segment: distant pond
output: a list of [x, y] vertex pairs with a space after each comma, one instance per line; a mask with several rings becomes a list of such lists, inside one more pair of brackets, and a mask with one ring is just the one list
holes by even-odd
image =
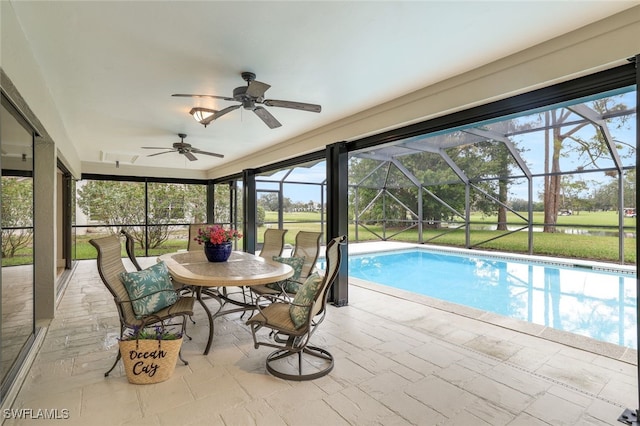
[[[595, 236], [618, 237], [619, 231], [583, 228], [569, 227], [557, 226], [556, 229], [558, 233], [572, 234], [576, 235]], [[496, 230], [497, 225], [472, 225], [472, 229], [481, 230]], [[630, 231], [624, 231], [624, 238], [636, 238], [636, 232]], [[533, 232], [543, 232], [543, 227], [533, 226]], [[518, 227], [507, 227], [508, 230], [512, 231], [518, 229]], [[526, 229], [522, 230], [526, 232]]]

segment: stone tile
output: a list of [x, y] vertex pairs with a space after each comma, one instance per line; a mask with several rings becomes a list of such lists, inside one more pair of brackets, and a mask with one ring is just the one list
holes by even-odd
[[282, 414], [294, 411], [302, 404], [310, 401], [323, 399], [326, 395], [321, 389], [310, 382], [296, 382], [298, 383], [293, 383], [287, 388], [283, 389], [268, 396], [265, 400], [277, 413]]
[[[352, 287], [348, 307], [329, 307], [327, 318], [313, 340], [327, 348], [335, 356], [335, 368], [328, 376], [309, 382], [289, 382], [269, 376], [264, 365], [269, 348], [255, 349], [244, 319], [237, 312], [217, 319], [212, 352], [205, 357], [202, 353], [208, 334], [208, 322], [201, 307], [196, 307], [195, 324], [188, 323], [188, 333], [194, 340], [183, 342], [183, 354], [190, 365], [177, 364], [174, 375], [164, 383], [142, 386], [129, 384], [120, 363], [107, 379], [102, 375], [113, 363], [117, 349], [118, 321], [112, 298], [101, 283], [93, 261], [80, 262], [63, 298], [40, 351], [13, 406], [17, 408], [68, 408], [71, 416], [64, 425], [201, 425], [287, 425], [398, 424], [483, 425], [615, 424], [625, 405], [635, 409], [637, 392], [636, 351], [624, 350], [619, 358], [604, 356], [452, 313], [450, 305], [420, 298], [409, 301], [365, 288]], [[6, 426], [37, 423], [7, 419]], [[491, 319], [470, 311], [465, 314]], [[560, 334], [548, 333], [551, 338], [562, 338]]]
[[367, 353], [361, 353], [347, 357], [349, 360], [372, 373], [377, 375], [383, 372], [391, 370], [393, 368], [398, 366], [398, 363], [392, 359], [369, 350]]
[[[580, 420], [585, 422], [583, 424], [614, 424], [620, 415], [624, 412], [624, 408], [618, 406], [608, 402], [599, 400], [592, 400]], [[628, 405], [624, 407], [635, 410], [637, 407], [637, 399], [633, 405]], [[637, 397], [637, 389], [636, 391], [636, 399]], [[617, 423], [621, 425], [624, 423]]]
[[401, 391], [383, 394], [378, 400], [396, 414], [412, 424], [418, 425], [427, 424], [442, 424], [446, 419], [446, 417], [434, 410], [412, 397]]
[[593, 398], [589, 395], [585, 395], [584, 393], [578, 392], [574, 389], [564, 386], [555, 384], [546, 391], [550, 394], [554, 395], [560, 398], [568, 401], [572, 403], [580, 406], [586, 409], [592, 402]]
[[533, 396], [539, 395], [547, 391], [552, 385], [552, 383], [532, 375], [528, 372], [513, 367], [509, 365], [502, 364], [494, 366], [491, 371], [485, 374], [485, 376], [490, 377], [502, 384], [525, 394]]
[[177, 408], [163, 409], [159, 409], [156, 413], [162, 426], [173, 426], [177, 425], [186, 426], [196, 426], [201, 425], [224, 426], [224, 422], [221, 416], [221, 412], [229, 408], [222, 405], [217, 401], [215, 397], [208, 397], [196, 400], [188, 404], [184, 404]]
[[499, 382], [493, 377], [478, 376], [465, 385], [465, 390], [476, 395], [480, 398], [490, 402], [511, 412], [516, 413], [525, 410], [534, 399], [534, 397], [503, 384]]
[[549, 426], [549, 423], [541, 420], [525, 412], [523, 412], [516, 416], [516, 417], [513, 421], [509, 423], [509, 426]]
[[493, 426], [496, 424], [488, 423], [479, 418], [473, 414], [465, 410], [461, 410], [463, 411], [458, 412], [452, 417], [448, 419], [442, 423], [443, 426], [466, 425]]
[[335, 407], [331, 406], [325, 400], [313, 400], [301, 404], [294, 410], [286, 413], [282, 413], [282, 417], [286, 424], [291, 425], [320, 426], [325, 426], [329, 425], [334, 426], [348, 425], [350, 423], [344, 417], [335, 411]]
[[358, 388], [352, 387], [344, 390], [337, 394], [331, 395], [325, 398], [325, 401], [344, 419], [351, 424], [356, 424], [360, 425], [369, 424], [409, 424], [409, 423]]
[[608, 373], [604, 371], [597, 371], [590, 362], [580, 360], [576, 358], [571, 358], [558, 354], [542, 366], [535, 371], [537, 373], [582, 390], [596, 394], [600, 392], [608, 381], [606, 377]]
[[395, 362], [424, 376], [430, 375], [442, 369], [433, 363], [418, 356], [414, 355], [410, 353], [402, 353], [398, 354], [393, 358]]
[[165, 381], [157, 384], [141, 385], [135, 385], [137, 389], [140, 407], [142, 408], [143, 415], [147, 416], [160, 411], [164, 411], [177, 408], [183, 405], [191, 403], [196, 399], [185, 381], [180, 376], [174, 376]]
[[428, 377], [423, 380], [408, 385], [404, 390], [407, 394], [426, 405], [435, 411], [448, 418], [453, 416], [463, 410], [478, 398], [476, 396], [441, 379], [436, 377]]
[[500, 339], [489, 336], [478, 336], [478, 337], [466, 343], [465, 346], [492, 357], [502, 360], [507, 360], [523, 348], [522, 346], [514, 342]]
[[392, 372], [383, 372], [385, 373], [378, 374], [374, 377], [362, 383], [357, 387], [375, 399], [379, 399], [388, 394], [400, 393], [407, 385], [409, 381], [402, 377]]
[[336, 363], [331, 375], [336, 381], [345, 387], [354, 386], [374, 377], [375, 375], [364, 368], [361, 367], [349, 359], [344, 359]]
[[544, 421], [552, 425], [576, 425], [581, 417], [583, 410], [580, 406], [551, 394], [544, 394], [535, 400], [525, 411], [534, 417]]
[[276, 378], [265, 373], [239, 371], [233, 375], [234, 377], [247, 394], [253, 399], [264, 399], [277, 392], [288, 389], [291, 385], [287, 382], [281, 379]]
[[311, 382], [325, 393], [325, 394], [330, 395], [339, 392], [344, 389], [344, 385], [335, 380], [331, 374], [330, 374], [314, 380]]
[[409, 353], [419, 358], [421, 358], [441, 368], [444, 368], [464, 358], [464, 355], [459, 350], [453, 349], [450, 345], [434, 343], [425, 344], [419, 347], [412, 349]]
[[638, 388], [635, 384], [631, 384], [621, 380], [617, 380], [614, 376], [604, 387], [598, 395], [600, 398], [604, 398], [606, 400], [615, 401], [627, 407], [632, 407], [637, 408], [638, 400]]
[[391, 371], [408, 380], [412, 382], [415, 382], [424, 378], [423, 374], [419, 373], [412, 369], [400, 364], [395, 367], [391, 368]]
[[456, 363], [442, 369], [436, 373], [437, 377], [438, 377], [456, 386], [461, 388], [465, 388], [466, 384], [468, 383], [480, 375], [480, 373], [469, 369], [461, 365]]
[[516, 415], [504, 408], [490, 402], [485, 399], [478, 398], [470, 401], [469, 405], [465, 409], [466, 412], [472, 415], [476, 418], [493, 426], [506, 425], [510, 425]]
[[223, 410], [220, 415], [225, 426], [243, 426], [247, 425], [266, 426], [286, 426], [285, 421], [264, 400], [252, 400], [240, 406], [229, 407]]
[[[83, 388], [82, 404], [82, 410], [79, 416], [91, 424], [91, 419], [98, 419], [105, 424], [118, 424], [127, 421], [138, 421], [146, 415], [154, 415], [153, 411], [145, 413], [140, 404], [138, 397], [138, 387], [121, 381], [111, 381], [107, 387], [101, 384], [97, 384], [92, 386], [87, 386]], [[104, 404], [105, 398], [109, 398], [110, 404]], [[161, 386], [159, 385], [147, 385], [150, 386]]]

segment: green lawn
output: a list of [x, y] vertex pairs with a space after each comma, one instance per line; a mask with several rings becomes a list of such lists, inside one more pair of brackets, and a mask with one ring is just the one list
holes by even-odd
[[[618, 213], [614, 211], [590, 212], [577, 212], [569, 216], [558, 216], [557, 224], [564, 226], [574, 226], [578, 227], [583, 226], [590, 227], [594, 226], [604, 228], [609, 227], [613, 227], [617, 228], [618, 224]], [[470, 218], [472, 222], [477, 222], [491, 224], [497, 223], [497, 215], [489, 216], [484, 216], [480, 214], [472, 214]], [[540, 225], [544, 223], [544, 212], [533, 212], [533, 225]], [[525, 224], [516, 214], [509, 212], [507, 215], [507, 222], [512, 223], [516, 225], [520, 223]], [[635, 218], [624, 218], [624, 227], [635, 227]], [[526, 218], [527, 214], [523, 212], [518, 213]]]
[[[534, 254], [541, 255], [613, 262], [618, 263], [618, 238], [614, 236], [594, 236], [560, 233], [552, 233], [533, 232]], [[507, 235], [503, 232], [487, 230], [472, 230], [470, 236], [471, 244], [474, 248], [517, 253], [527, 253], [528, 232], [518, 232]], [[559, 216], [557, 224], [578, 228], [582, 227], [591, 230], [617, 231], [618, 217], [616, 212], [581, 212], [570, 216]], [[315, 212], [297, 212], [284, 214], [284, 228], [289, 230], [285, 236], [285, 242], [293, 246], [298, 230], [323, 231], [320, 214]], [[437, 229], [424, 229], [423, 234], [424, 242], [430, 244], [465, 247], [465, 234], [463, 230]], [[96, 251], [87, 241], [100, 235], [91, 234], [77, 237], [75, 247], [77, 259], [90, 259], [96, 257]], [[159, 248], [150, 250], [150, 255], [154, 256], [187, 248], [186, 236], [180, 234], [168, 240]], [[418, 242], [418, 234], [416, 229], [411, 229], [394, 236], [399, 230], [387, 229], [385, 238], [396, 241]], [[14, 258], [3, 258], [3, 266], [32, 263], [32, 249], [22, 249]], [[636, 264], [636, 238], [624, 238], [624, 264]], [[265, 217], [266, 225], [258, 228], [258, 242], [262, 243], [262, 237], [267, 226], [277, 226], [277, 212], [266, 212]], [[378, 240], [377, 236], [361, 226], [357, 233], [359, 241]], [[471, 222], [478, 223], [495, 224], [497, 218], [474, 214], [471, 218]], [[624, 218], [625, 225], [631, 231], [635, 231], [635, 218]], [[515, 214], [509, 214], [508, 221], [513, 227], [522, 222]], [[534, 224], [543, 224], [543, 212], [534, 212]], [[349, 228], [349, 240], [356, 241], [356, 228], [352, 224]], [[369, 227], [375, 233], [383, 235], [382, 226]], [[138, 248], [135, 253], [139, 256], [144, 256], [144, 251]], [[496, 240], [485, 242], [499, 235], [506, 235]]]

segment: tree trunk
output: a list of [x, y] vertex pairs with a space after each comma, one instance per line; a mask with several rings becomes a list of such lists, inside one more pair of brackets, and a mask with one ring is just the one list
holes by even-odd
[[[545, 133], [545, 175], [545, 181], [544, 204], [544, 223], [543, 232], [552, 233], [556, 231], [556, 227], [559, 204], [559, 199], [561, 184], [561, 176], [553, 173], [560, 173], [560, 153], [562, 146], [562, 138], [560, 134], [560, 129], [553, 127], [551, 131], [551, 137], [548, 129]], [[555, 115], [553, 117], [548, 111], [545, 115], [546, 125], [552, 125], [556, 124]], [[549, 160], [551, 156], [551, 170], [549, 170]], [[550, 143], [554, 144], [551, 152]], [[553, 175], [548, 176], [549, 172]]]
[[556, 231], [557, 218], [560, 205], [561, 177], [558, 173], [560, 172], [560, 153], [562, 146], [562, 138], [560, 134], [560, 129], [554, 127], [552, 131], [553, 137], [553, 149], [551, 163], [551, 171], [552, 175], [548, 177], [549, 181], [548, 190], [545, 199], [544, 232], [552, 233]]
[[497, 231], [507, 231], [507, 208], [502, 204], [506, 204], [508, 195], [508, 186], [506, 180], [499, 180], [499, 194], [498, 198], [501, 203], [498, 207], [498, 216]]

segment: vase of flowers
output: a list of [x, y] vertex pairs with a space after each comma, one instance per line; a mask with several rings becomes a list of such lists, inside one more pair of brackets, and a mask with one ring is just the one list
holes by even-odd
[[238, 238], [242, 238], [242, 234], [234, 229], [226, 229], [219, 225], [213, 225], [198, 229], [198, 235], [193, 239], [204, 246], [204, 252], [207, 258], [211, 262], [223, 262], [228, 259], [232, 251], [232, 240]]

